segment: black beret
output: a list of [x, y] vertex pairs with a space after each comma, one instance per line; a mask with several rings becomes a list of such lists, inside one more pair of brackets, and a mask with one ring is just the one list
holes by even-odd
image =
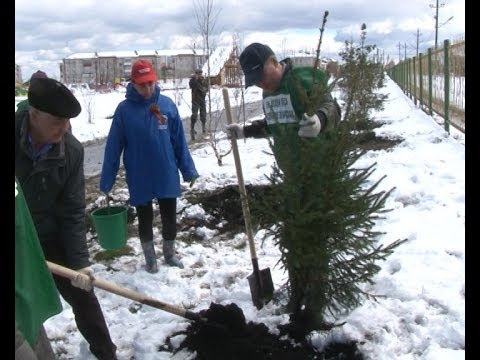
[[81, 111], [81, 107], [80, 104], [71, 91], [64, 85], [58, 81], [50, 78], [35, 78], [30, 81], [28, 93], [28, 98], [29, 104], [37, 109], [62, 118], [73, 118], [79, 115]]

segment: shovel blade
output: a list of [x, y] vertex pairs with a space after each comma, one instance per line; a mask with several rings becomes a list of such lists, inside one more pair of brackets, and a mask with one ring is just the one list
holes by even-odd
[[261, 309], [265, 303], [267, 303], [273, 298], [274, 288], [270, 268], [259, 270], [259, 277], [260, 283], [258, 282], [254, 272], [247, 277], [248, 279], [253, 302], [257, 309]]

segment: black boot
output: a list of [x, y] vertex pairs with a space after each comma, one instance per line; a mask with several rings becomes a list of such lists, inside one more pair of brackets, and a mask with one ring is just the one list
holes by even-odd
[[206, 134], [206, 127], [204, 121], [202, 124], [202, 133], [205, 134]]
[[191, 136], [191, 140], [195, 140], [196, 130], [195, 132], [194, 125], [192, 125], [191, 128], [191, 134], [190, 132]]

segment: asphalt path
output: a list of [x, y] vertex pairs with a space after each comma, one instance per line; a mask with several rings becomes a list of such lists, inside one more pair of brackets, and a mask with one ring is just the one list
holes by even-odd
[[[106, 138], [102, 139], [99, 139], [94, 142], [90, 142], [84, 145], [85, 154], [84, 157], [84, 173], [86, 178], [100, 174], [103, 160], [105, 144]], [[249, 103], [245, 103], [245, 118], [246, 120], [263, 114], [261, 101]], [[212, 119], [219, 119], [220, 128], [216, 131], [224, 131], [227, 122], [225, 111], [220, 111], [212, 112]], [[190, 137], [190, 117], [182, 118], [186, 138], [188, 143], [192, 145], [192, 141]], [[239, 122], [243, 122], [243, 112], [239, 107], [232, 107], [233, 119], [240, 118]], [[196, 129], [199, 134], [201, 129], [200, 121], [197, 121]], [[239, 116], [235, 116], [238, 114], [242, 114]], [[120, 166], [123, 166], [122, 161]]]

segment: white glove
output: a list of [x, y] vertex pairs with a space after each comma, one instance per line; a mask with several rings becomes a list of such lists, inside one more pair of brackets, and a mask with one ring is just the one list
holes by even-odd
[[227, 137], [230, 139], [234, 138], [235, 139], [241, 139], [245, 137], [244, 134], [244, 129], [242, 125], [236, 123], [232, 123], [234, 124], [227, 125], [226, 129]]
[[314, 115], [310, 116], [305, 113], [304, 115], [303, 113], [302, 120], [298, 122], [300, 127], [298, 133], [299, 137], [311, 138], [315, 138], [319, 133], [321, 129], [321, 124], [319, 118], [317, 114], [312, 114]]
[[86, 267], [78, 270], [76, 271], [80, 273], [75, 278], [71, 280], [71, 284], [76, 287], [77, 287], [86, 291], [88, 291], [92, 290], [93, 286], [92, 282], [95, 278], [94, 277], [94, 273], [91, 267]]

